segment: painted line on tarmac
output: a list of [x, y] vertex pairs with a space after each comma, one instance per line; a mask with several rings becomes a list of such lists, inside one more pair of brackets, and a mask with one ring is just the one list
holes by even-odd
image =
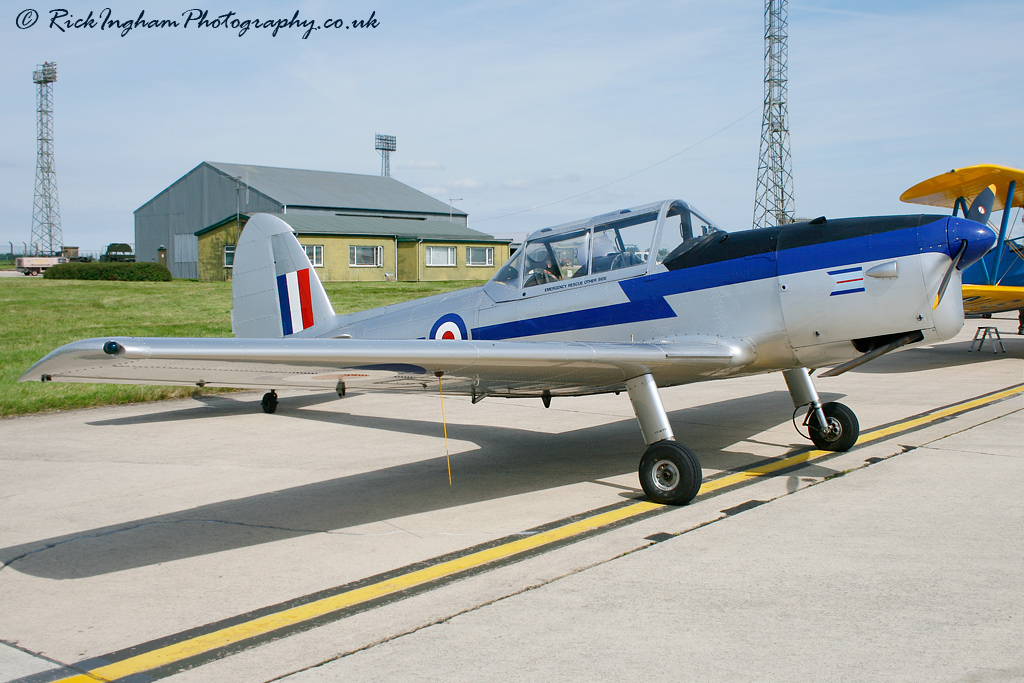
[[[1024, 383], [986, 394], [896, 421], [861, 434], [856, 442], [856, 446], [861, 446], [871, 442], [909, 433], [928, 426], [934, 425], [973, 410], [1005, 400], [1024, 393]], [[700, 490], [700, 497], [742, 484], [747, 481], [796, 467], [813, 460], [827, 459], [841, 455], [835, 452], [818, 450], [807, 450], [782, 458], [749, 467], [737, 472], [706, 479]]]
[[[94, 683], [141, 675], [146, 680], [159, 679], [268, 642], [423, 592], [478, 572], [494, 569], [675, 508], [646, 501], [626, 501], [549, 524], [515, 535], [348, 584], [156, 640], [67, 667], [22, 679], [26, 683]], [[884, 425], [861, 435], [857, 445], [905, 434], [1024, 393], [1024, 383]], [[698, 501], [807, 463], [839, 456], [836, 452], [807, 449], [769, 462], [761, 461], [744, 470], [706, 479], [702, 486]], [[83, 673], [65, 678], [69, 668]]]

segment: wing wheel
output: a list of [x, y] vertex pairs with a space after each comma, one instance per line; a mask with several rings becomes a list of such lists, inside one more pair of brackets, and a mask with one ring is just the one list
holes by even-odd
[[842, 403], [831, 402], [823, 405], [822, 410], [827, 424], [824, 430], [812, 415], [808, 427], [810, 438], [818, 449], [831, 451], [845, 452], [854, 446], [859, 436], [859, 422], [853, 411]]
[[270, 414], [274, 413], [276, 411], [278, 404], [278, 397], [275, 390], [268, 392], [262, 397], [261, 406], [264, 412]]
[[675, 441], [665, 440], [651, 445], [644, 454], [639, 464], [639, 475], [641, 486], [650, 500], [659, 503], [673, 505], [685, 505], [694, 499], [699, 491], [702, 481], [702, 473], [699, 460], [693, 452], [682, 444]]

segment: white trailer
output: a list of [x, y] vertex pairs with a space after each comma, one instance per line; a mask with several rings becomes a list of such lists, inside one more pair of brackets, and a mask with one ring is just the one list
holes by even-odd
[[15, 269], [26, 275], [39, 275], [52, 266], [61, 263], [68, 263], [68, 258], [54, 256], [52, 257], [18, 257], [15, 262]]

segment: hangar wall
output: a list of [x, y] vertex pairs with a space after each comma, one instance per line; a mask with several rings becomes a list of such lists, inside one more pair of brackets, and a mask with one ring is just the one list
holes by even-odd
[[167, 265], [174, 278], [198, 278], [198, 241], [194, 234], [197, 230], [223, 220], [239, 211], [246, 212], [280, 212], [283, 208], [281, 204], [251, 189], [246, 193], [244, 186], [240, 189], [237, 181], [205, 164], [201, 164], [135, 211], [136, 261], [157, 262], [157, 249], [163, 245], [167, 250]]

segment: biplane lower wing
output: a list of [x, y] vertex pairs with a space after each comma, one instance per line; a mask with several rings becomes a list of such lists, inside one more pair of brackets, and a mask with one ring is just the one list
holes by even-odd
[[962, 289], [965, 313], [974, 315], [985, 314], [991, 314], [1015, 310], [1024, 309], [1024, 287], [998, 286], [963, 284]]
[[650, 373], [662, 386], [691, 382], [737, 371], [754, 360], [755, 353], [747, 342], [706, 337], [658, 343], [534, 342], [419, 340], [185, 338], [100, 338], [78, 341], [55, 350], [31, 367], [21, 380], [228, 387], [243, 388], [298, 388], [332, 390], [339, 386], [369, 390], [438, 390], [438, 372], [444, 379], [443, 391], [480, 397], [488, 395], [517, 396], [573, 395], [622, 390], [628, 380]]

